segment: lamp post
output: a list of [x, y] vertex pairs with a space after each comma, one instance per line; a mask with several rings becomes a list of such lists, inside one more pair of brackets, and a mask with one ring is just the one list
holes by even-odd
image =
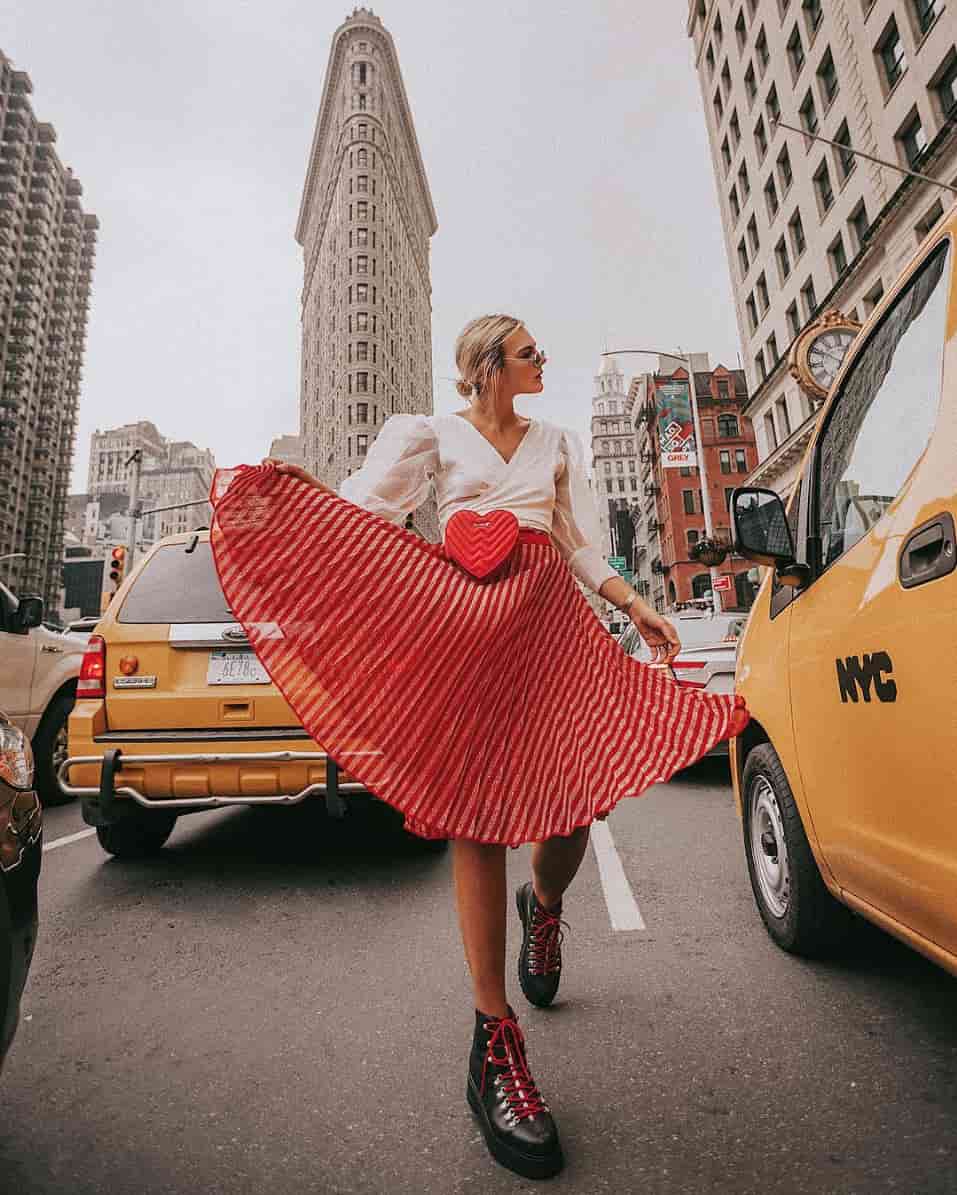
[[[712, 516], [704, 449], [701, 433], [698, 408], [695, 391], [693, 366], [690, 354], [644, 349], [628, 349], [603, 352], [601, 356], [613, 356], [631, 354], [651, 355], [661, 357], [667, 357], [684, 363], [688, 371], [689, 400], [697, 449], [697, 456], [702, 505], [706, 536], [710, 541], [714, 539]], [[716, 588], [717, 570], [715, 565], [709, 565], [709, 571], [712, 588], [712, 603], [715, 613], [720, 613], [722, 609], [720, 591]]]

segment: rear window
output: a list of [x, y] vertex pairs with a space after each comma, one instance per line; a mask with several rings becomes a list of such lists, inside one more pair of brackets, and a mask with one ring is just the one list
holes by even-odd
[[122, 606], [118, 619], [119, 623], [218, 623], [235, 621], [219, 585], [209, 541], [198, 541], [192, 551], [188, 551], [192, 542], [179, 543], [158, 548], [136, 579]]

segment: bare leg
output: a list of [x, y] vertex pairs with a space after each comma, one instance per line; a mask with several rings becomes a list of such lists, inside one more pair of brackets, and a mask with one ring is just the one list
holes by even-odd
[[576, 829], [569, 837], [554, 837], [534, 845], [532, 855], [533, 885], [536, 897], [540, 904], [548, 908], [558, 904], [580, 867], [589, 840], [589, 826]]
[[508, 1015], [505, 982], [506, 914], [506, 881], [505, 846], [484, 844], [466, 840], [455, 840], [453, 844], [455, 889], [459, 919], [464, 948], [473, 983], [475, 1008], [496, 1018]]

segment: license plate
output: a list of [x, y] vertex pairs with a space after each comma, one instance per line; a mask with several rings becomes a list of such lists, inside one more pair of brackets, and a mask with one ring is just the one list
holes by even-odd
[[210, 652], [207, 671], [207, 685], [253, 684], [270, 684], [270, 677], [253, 652], [240, 650], [233, 651], [225, 650]]

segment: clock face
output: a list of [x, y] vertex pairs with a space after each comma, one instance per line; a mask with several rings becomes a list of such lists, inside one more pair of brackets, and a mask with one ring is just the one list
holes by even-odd
[[812, 340], [807, 351], [807, 367], [814, 381], [825, 391], [829, 390], [848, 350], [856, 335], [854, 331], [844, 328], [835, 328], [823, 331]]

